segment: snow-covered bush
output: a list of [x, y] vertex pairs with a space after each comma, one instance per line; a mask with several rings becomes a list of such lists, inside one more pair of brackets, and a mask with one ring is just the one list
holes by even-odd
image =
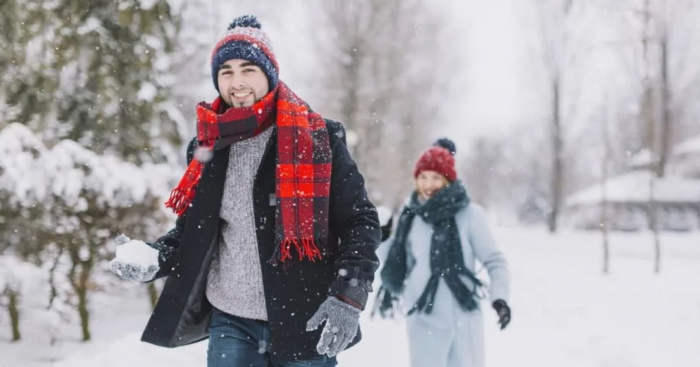
[[145, 164], [140, 167], [120, 160], [114, 156], [98, 155], [73, 141], [64, 140], [49, 149], [24, 125], [12, 124], [0, 131], [0, 223], [7, 229], [0, 232], [0, 250], [9, 247], [15, 253], [39, 263], [59, 263], [57, 256], [68, 260], [70, 264], [62, 275], [66, 277], [72, 289], [76, 308], [80, 316], [84, 340], [90, 340], [88, 298], [89, 292], [100, 287], [94, 281], [93, 273], [114, 251], [113, 238], [120, 233], [127, 233], [130, 237], [148, 240], [163, 232], [168, 221], [163, 203], [180, 170], [166, 165]]

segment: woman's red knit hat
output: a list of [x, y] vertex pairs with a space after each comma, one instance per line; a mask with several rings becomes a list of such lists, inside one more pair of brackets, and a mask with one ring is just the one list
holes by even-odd
[[453, 141], [446, 138], [443, 138], [436, 141], [431, 148], [430, 148], [423, 153], [417, 162], [414, 171], [414, 178], [417, 178], [420, 173], [424, 171], [434, 171], [439, 173], [446, 177], [450, 181], [454, 181], [457, 179], [457, 175], [455, 167], [455, 161], [456, 147]]

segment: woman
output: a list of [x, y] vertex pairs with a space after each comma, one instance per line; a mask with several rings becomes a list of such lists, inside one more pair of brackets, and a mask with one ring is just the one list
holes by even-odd
[[485, 287], [475, 275], [476, 260], [482, 263], [488, 271], [490, 282], [488, 289], [502, 329], [510, 322], [510, 310], [507, 303], [509, 289], [508, 268], [504, 255], [497, 247], [490, 232], [484, 210], [471, 202], [463, 183], [456, 178], [454, 143], [447, 139], [440, 139], [435, 145], [423, 153], [415, 167], [416, 190], [407, 199], [401, 211], [396, 232], [388, 241], [390, 248], [381, 276], [383, 284], [379, 293], [379, 309], [382, 316], [393, 315], [399, 299], [409, 308], [407, 319], [412, 367], [480, 367], [484, 365], [483, 318], [479, 304]]

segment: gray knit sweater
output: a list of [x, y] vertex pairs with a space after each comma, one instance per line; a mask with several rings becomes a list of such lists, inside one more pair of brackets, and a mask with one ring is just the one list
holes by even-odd
[[231, 145], [228, 168], [220, 213], [221, 223], [221, 234], [218, 253], [214, 257], [211, 265], [207, 282], [206, 295], [213, 306], [229, 314], [244, 318], [267, 321], [267, 316], [255, 224], [253, 201], [253, 186], [255, 177], [273, 128], [269, 128], [257, 136]]

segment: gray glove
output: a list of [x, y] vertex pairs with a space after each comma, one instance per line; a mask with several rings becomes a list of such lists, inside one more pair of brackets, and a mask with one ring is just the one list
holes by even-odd
[[116, 238], [115, 242], [117, 243], [116, 258], [112, 260], [109, 264], [110, 271], [119, 275], [122, 279], [143, 282], [147, 282], [153, 280], [159, 269], [158, 259], [159, 251], [141, 241], [129, 239], [127, 236], [121, 235]]
[[318, 310], [307, 323], [307, 331], [312, 331], [317, 329], [325, 319], [326, 322], [319, 342], [317, 345], [317, 352], [322, 355], [326, 353], [329, 357], [333, 357], [345, 349], [350, 342], [354, 339], [357, 333], [359, 325], [359, 318], [361, 310], [342, 301], [334, 297], [330, 297], [322, 303]]

